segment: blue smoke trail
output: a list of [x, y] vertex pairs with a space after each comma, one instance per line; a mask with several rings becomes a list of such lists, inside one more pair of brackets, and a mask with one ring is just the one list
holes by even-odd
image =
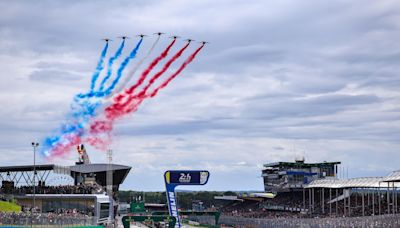
[[159, 35], [152, 45], [148, 52], [139, 60], [133, 68], [127, 75], [124, 79], [123, 81], [119, 82], [118, 87], [114, 89], [112, 93], [106, 96], [109, 98], [113, 96], [114, 94], [119, 92], [123, 89], [125, 88], [125, 87], [133, 77], [136, 72], [144, 61], [148, 58], [155, 48], [159, 41], [161, 36]]
[[[68, 114], [71, 115], [67, 117], [68, 121], [61, 126], [59, 134], [49, 137], [45, 138], [40, 151], [42, 155], [49, 156], [49, 150], [58, 144], [62, 144], [67, 143], [67, 137], [76, 134], [83, 134], [84, 125], [89, 121], [89, 116], [94, 116], [94, 112], [97, 106], [98, 106], [97, 102], [92, 104], [87, 101], [80, 101], [77, 96], [76, 96], [72, 105], [72, 113]], [[104, 47], [102, 51], [95, 70], [92, 76], [90, 88], [90, 92], [88, 93], [93, 93], [97, 80], [101, 72], [104, 68], [103, 64], [109, 45], [108, 41]], [[86, 121], [78, 120], [79, 116]]]
[[112, 68], [114, 61], [120, 57], [122, 53], [124, 47], [125, 41], [126, 40], [123, 40], [120, 46], [117, 50], [114, 56], [111, 57], [108, 62], [108, 67], [106, 76], [103, 79], [100, 85], [99, 91], [102, 91], [104, 89], [104, 85], [106, 82], [111, 76], [112, 72]]
[[[74, 98], [73, 102], [71, 106], [72, 111], [68, 117], [67, 122], [62, 125], [60, 131], [56, 136], [48, 137], [44, 140], [41, 154], [46, 157], [50, 157], [54, 155], [59, 155], [64, 152], [63, 150], [67, 151], [73, 147], [77, 141], [73, 140], [80, 139], [84, 135], [86, 127], [91, 119], [96, 116], [96, 112], [102, 104], [101, 99], [106, 95], [111, 93], [121, 77], [124, 70], [131, 59], [135, 58], [143, 40], [144, 39], [140, 39], [136, 46], [121, 64], [117, 71], [117, 76], [109, 87], [104, 91], [91, 91], [86, 94], [77, 94]], [[63, 148], [59, 149], [54, 150], [54, 148]]]
[[96, 68], [94, 73], [93, 74], [92, 78], [91, 83], [90, 91], [93, 92], [95, 85], [96, 82], [98, 78], [100, 73], [103, 69], [103, 62], [106, 55], [109, 44], [108, 43], [108, 41], [102, 51], [101, 55]]
[[130, 61], [131, 60], [135, 58], [138, 51], [142, 43], [143, 39], [142, 37], [131, 52], [129, 56], [125, 58], [125, 59], [121, 64], [118, 70], [117, 71], [117, 76], [113, 81], [109, 87], [104, 91], [103, 97], [111, 93], [114, 89], [116, 85], [119, 81], [121, 77], [124, 70]]
[[131, 60], [135, 58], [138, 51], [142, 43], [143, 39], [142, 37], [138, 42], [135, 47], [130, 53], [124, 60], [121, 64], [117, 71], [117, 76], [106, 90], [102, 91], [99, 91], [101, 90], [91, 92], [84, 94], [80, 94], [76, 95], [76, 99], [90, 98], [94, 97], [98, 98], [102, 98], [112, 93], [112, 92], [122, 76], [122, 74], [124, 70], [130, 61]]
[[101, 106], [101, 102], [97, 101], [90, 101], [86, 99], [82, 100], [75, 99], [71, 106], [72, 111], [67, 118], [67, 122], [62, 124], [59, 133], [54, 136], [48, 137], [43, 141], [40, 153], [46, 157], [51, 156], [50, 151], [58, 145], [63, 145], [68, 146], [71, 142], [71, 138], [80, 138], [85, 133], [85, 128], [91, 119], [96, 116], [96, 110]]

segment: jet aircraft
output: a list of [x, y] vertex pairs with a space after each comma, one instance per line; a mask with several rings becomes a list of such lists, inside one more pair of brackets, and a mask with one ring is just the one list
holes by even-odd
[[125, 36], [121, 36], [117, 38], [119, 38], [124, 39], [122, 40], [129, 39], [129, 37]]

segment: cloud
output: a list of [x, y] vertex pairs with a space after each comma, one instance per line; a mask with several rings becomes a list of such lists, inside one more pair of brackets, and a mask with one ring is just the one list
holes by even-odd
[[34, 81], [39, 81], [51, 83], [57, 83], [69, 81], [74, 81], [81, 80], [82, 76], [73, 73], [69, 73], [64, 71], [50, 70], [39, 70], [41, 71], [36, 71], [32, 72], [29, 76], [30, 79]]

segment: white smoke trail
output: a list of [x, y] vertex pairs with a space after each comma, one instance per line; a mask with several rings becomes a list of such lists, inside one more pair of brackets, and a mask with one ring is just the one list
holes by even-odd
[[123, 81], [119, 83], [118, 87], [109, 95], [104, 98], [107, 100], [113, 96], [114, 94], [118, 93], [124, 89], [125, 87], [133, 77], [134, 75], [141, 65], [150, 55], [155, 48], [160, 39], [161, 35], [158, 35], [157, 39], [154, 42], [148, 52], [143, 58], [139, 60], [135, 66], [131, 69], [127, 76], [128, 77], [125, 77]]

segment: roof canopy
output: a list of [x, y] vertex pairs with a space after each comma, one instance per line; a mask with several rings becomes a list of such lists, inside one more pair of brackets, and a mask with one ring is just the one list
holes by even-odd
[[97, 183], [103, 186], [107, 186], [107, 171], [111, 171], [112, 175], [112, 179], [113, 185], [117, 187], [118, 190], [118, 186], [123, 183], [123, 182], [131, 169], [131, 167], [122, 165], [112, 164], [105, 164], [99, 163], [101, 164], [83, 164], [72, 166], [70, 167], [71, 175], [75, 180], [75, 184], [80, 183], [80, 176], [83, 176], [93, 174]]
[[120, 170], [129, 170], [132, 168], [128, 166], [113, 164], [97, 163], [95, 164], [84, 164], [72, 166], [71, 165], [70, 169], [72, 172], [83, 173], [90, 173], [105, 172], [109, 170], [115, 171]]
[[[386, 177], [360, 177], [362, 178], [340, 179], [342, 180], [336, 179], [321, 179], [315, 180], [308, 184], [305, 188], [373, 188], [386, 187], [387, 183], [385, 181]], [[396, 187], [400, 187], [400, 183], [396, 183], [395, 185]]]
[[386, 177], [385, 177], [383, 181], [386, 182], [400, 182], [400, 170], [396, 170], [398, 171], [394, 171], [391, 173]]
[[294, 162], [276, 162], [274, 163], [264, 164], [264, 167], [289, 167], [302, 168], [321, 167], [333, 166], [334, 165], [341, 164], [341, 162], [331, 162], [313, 163]]
[[35, 166], [31, 165], [13, 166], [4, 166], [0, 167], [0, 173], [9, 172], [23, 172], [34, 171], [35, 168], [37, 171], [52, 170], [54, 169], [55, 165], [53, 164], [46, 164], [44, 165], [37, 165]]
[[101, 185], [106, 186], [106, 175], [107, 171], [111, 171], [113, 175], [113, 185], [119, 186], [124, 180], [128, 174], [132, 167], [122, 165], [112, 164], [104, 164], [100, 163], [98, 164], [83, 164], [71, 166], [60, 166], [52, 164], [45, 164], [33, 166], [34, 165], [10, 166], [6, 166], [0, 167], [0, 181], [13, 181], [17, 186], [20, 180], [27, 182], [24, 184], [29, 184], [32, 182], [31, 178], [34, 170], [42, 173], [37, 175], [40, 181], [46, 182], [50, 172], [72, 176], [75, 180], [76, 184], [82, 180], [81, 176], [90, 176], [92, 173], [97, 183]]

